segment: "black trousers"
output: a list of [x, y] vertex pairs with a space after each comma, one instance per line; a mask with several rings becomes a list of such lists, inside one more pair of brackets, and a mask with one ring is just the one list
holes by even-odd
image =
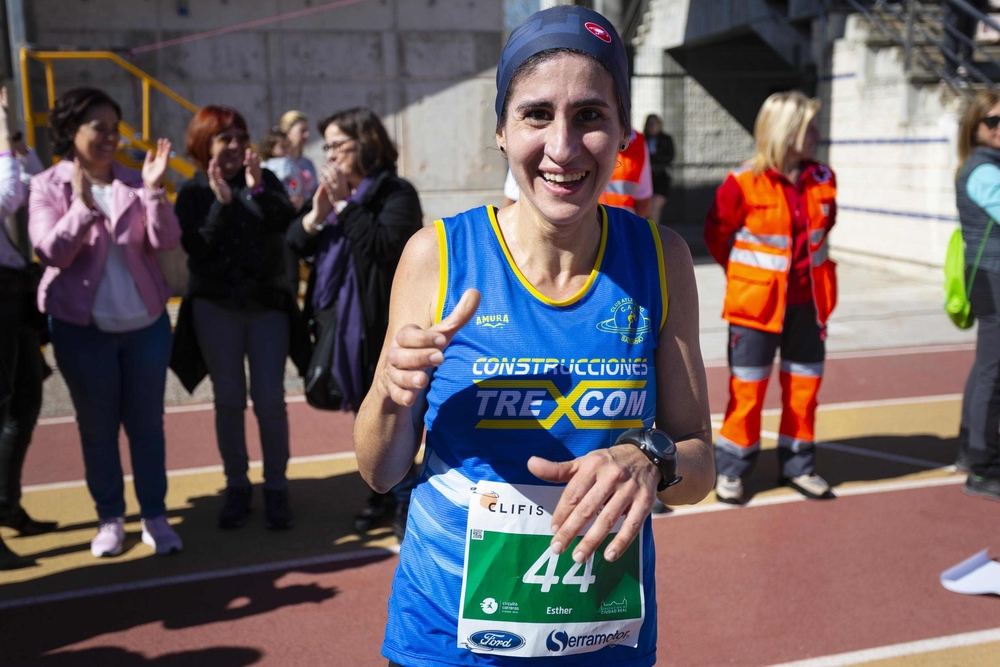
[[977, 321], [977, 343], [975, 361], [968, 378], [963, 396], [962, 419], [959, 440], [968, 457], [971, 471], [977, 475], [1000, 478], [1000, 274], [980, 269], [972, 280], [970, 299], [971, 311]]
[[25, 457], [39, 413], [42, 401], [42, 387], [44, 362], [40, 349], [40, 338], [38, 333], [27, 326], [23, 319], [25, 294], [0, 291], [0, 364], [9, 381], [12, 394], [11, 398], [0, 406], [0, 516], [19, 508], [21, 495], [21, 475]]
[[[963, 10], [957, 8], [946, 2], [941, 2], [943, 24], [952, 28], [970, 39], [974, 38], [979, 21], [968, 14]], [[956, 36], [945, 26], [942, 38], [943, 46], [957, 55], [962, 61], [971, 62], [972, 58], [972, 47]], [[947, 53], [943, 53], [948, 73], [953, 75], [961, 63]], [[983, 13], [987, 12], [989, 8], [989, 0], [968, 0], [969, 4]]]

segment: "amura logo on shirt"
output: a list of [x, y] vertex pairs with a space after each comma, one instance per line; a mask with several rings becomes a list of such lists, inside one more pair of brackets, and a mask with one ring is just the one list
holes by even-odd
[[501, 328], [510, 322], [509, 314], [505, 313], [504, 314], [482, 315], [477, 315], [475, 319], [475, 324], [478, 326], [483, 326], [493, 328]]

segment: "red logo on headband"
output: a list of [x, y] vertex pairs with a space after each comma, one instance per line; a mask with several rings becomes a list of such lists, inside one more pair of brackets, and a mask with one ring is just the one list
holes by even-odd
[[584, 27], [595, 36], [607, 43], [611, 43], [612, 39], [607, 30], [595, 23], [591, 22], [587, 22]]

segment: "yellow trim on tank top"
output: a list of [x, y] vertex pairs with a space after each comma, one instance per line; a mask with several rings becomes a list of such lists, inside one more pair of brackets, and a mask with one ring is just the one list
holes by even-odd
[[493, 229], [509, 265], [522, 284], [533, 296], [546, 305], [561, 307], [572, 305], [584, 297], [595, 281], [600, 271], [606, 248], [608, 233], [608, 219], [606, 210], [603, 205], [599, 205], [602, 220], [599, 250], [594, 267], [586, 282], [576, 294], [563, 301], [556, 301], [547, 297], [536, 289], [526, 278], [518, 268], [511, 255], [499, 226], [496, 215], [496, 208], [492, 206], [486, 206]]
[[436, 220], [434, 223], [437, 233], [439, 245], [439, 285], [435, 319], [435, 323], [442, 322], [448, 283], [448, 263], [447, 238], [443, 220]]
[[663, 256], [662, 241], [656, 223], [651, 220], [647, 220], [650, 226], [655, 245], [658, 264], [659, 281], [662, 301], [662, 311], [660, 328], [661, 332], [666, 322], [668, 307], [668, 294], [666, 285], [665, 270]]

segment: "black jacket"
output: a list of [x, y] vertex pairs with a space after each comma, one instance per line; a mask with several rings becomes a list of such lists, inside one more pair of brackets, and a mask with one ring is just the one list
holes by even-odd
[[[365, 319], [365, 389], [369, 387], [388, 326], [389, 299], [395, 271], [406, 243], [422, 226], [422, 211], [417, 193], [409, 182], [386, 170], [377, 175], [361, 201], [349, 203], [336, 217], [349, 241], [356, 272]], [[293, 252], [303, 258], [315, 255], [322, 234], [310, 235], [302, 228], [301, 216], [288, 228], [287, 241]], [[314, 272], [310, 275], [305, 306], [306, 319], [311, 316], [312, 306], [311, 299], [315, 277]], [[311, 210], [311, 200], [301, 212], [303, 216]]]
[[253, 197], [246, 185], [243, 170], [229, 183], [233, 194], [232, 203], [225, 205], [218, 201], [210, 188], [207, 176], [201, 171], [182, 185], [177, 197], [175, 209], [182, 231], [182, 244], [188, 255], [189, 285], [178, 316], [170, 365], [186, 388], [192, 392], [207, 372], [194, 331], [191, 298], [206, 298], [231, 308], [280, 310], [290, 314], [290, 356], [301, 372], [307, 366], [309, 349], [307, 333], [301, 319], [295, 294], [286, 277], [284, 261], [284, 235], [296, 213], [280, 181], [269, 170], [262, 170], [264, 191]]

